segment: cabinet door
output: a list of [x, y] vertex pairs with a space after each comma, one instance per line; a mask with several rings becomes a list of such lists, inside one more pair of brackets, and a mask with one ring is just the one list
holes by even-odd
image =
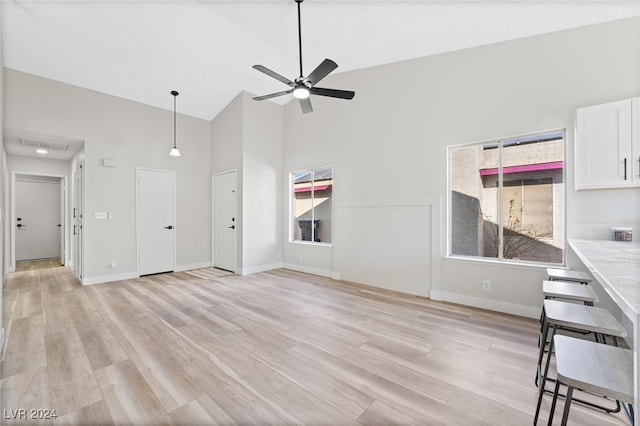
[[632, 159], [629, 168], [632, 174], [632, 184], [640, 186], [640, 98], [634, 98], [632, 101]]
[[632, 99], [577, 109], [576, 145], [575, 162], [576, 189], [615, 187], [632, 185], [633, 178], [632, 137]]

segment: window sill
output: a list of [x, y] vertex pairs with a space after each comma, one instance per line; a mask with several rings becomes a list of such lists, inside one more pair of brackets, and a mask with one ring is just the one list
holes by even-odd
[[320, 242], [305, 241], [299, 240], [290, 240], [289, 243], [296, 244], [311, 246], [330, 247], [334, 246], [333, 245], [332, 243]]
[[443, 259], [448, 262], [474, 263], [498, 265], [506, 267], [528, 269], [565, 268], [565, 264], [536, 262], [528, 261], [509, 261], [490, 258], [470, 257], [451, 255], [444, 257]]

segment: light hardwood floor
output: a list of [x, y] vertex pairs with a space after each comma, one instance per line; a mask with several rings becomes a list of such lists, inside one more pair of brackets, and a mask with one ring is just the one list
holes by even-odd
[[[7, 339], [2, 354], [2, 424], [137, 425], [173, 424], [184, 425], [235, 424], [381, 425], [404, 424], [495, 425], [531, 425], [536, 402], [535, 373], [538, 321], [428, 300], [283, 270], [240, 277], [232, 275], [205, 279], [188, 273], [173, 273], [84, 287], [77, 282], [67, 268], [43, 263], [25, 266], [9, 276], [4, 289], [4, 325]], [[622, 415], [606, 415], [574, 404], [569, 423], [576, 425], [626, 424]], [[43, 415], [54, 409], [57, 417], [51, 420], [32, 420], [32, 414]], [[545, 424], [551, 398], [545, 396], [541, 424]], [[27, 420], [13, 419], [24, 409]]]

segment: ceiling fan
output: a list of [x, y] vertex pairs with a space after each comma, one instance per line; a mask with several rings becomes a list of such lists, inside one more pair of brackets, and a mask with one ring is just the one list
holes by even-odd
[[300, 105], [303, 113], [309, 113], [313, 111], [309, 95], [316, 95], [351, 100], [354, 96], [356, 92], [343, 90], [316, 87], [315, 85], [339, 66], [331, 59], [326, 59], [319, 65], [306, 77], [303, 76], [302, 58], [302, 44], [300, 10], [300, 4], [305, 0], [294, 0], [297, 4], [298, 22], [299, 62], [300, 76], [296, 78], [292, 81], [262, 65], [254, 65], [253, 68], [291, 87], [284, 91], [256, 97], [252, 99], [259, 101], [285, 95], [292, 93], [295, 98], [299, 99]]

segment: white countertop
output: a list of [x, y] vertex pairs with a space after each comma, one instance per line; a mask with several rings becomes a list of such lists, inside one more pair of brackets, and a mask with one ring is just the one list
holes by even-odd
[[572, 239], [568, 242], [577, 255], [589, 270], [619, 306], [626, 316], [636, 324], [640, 315], [640, 242], [622, 242], [602, 240], [592, 240]]

